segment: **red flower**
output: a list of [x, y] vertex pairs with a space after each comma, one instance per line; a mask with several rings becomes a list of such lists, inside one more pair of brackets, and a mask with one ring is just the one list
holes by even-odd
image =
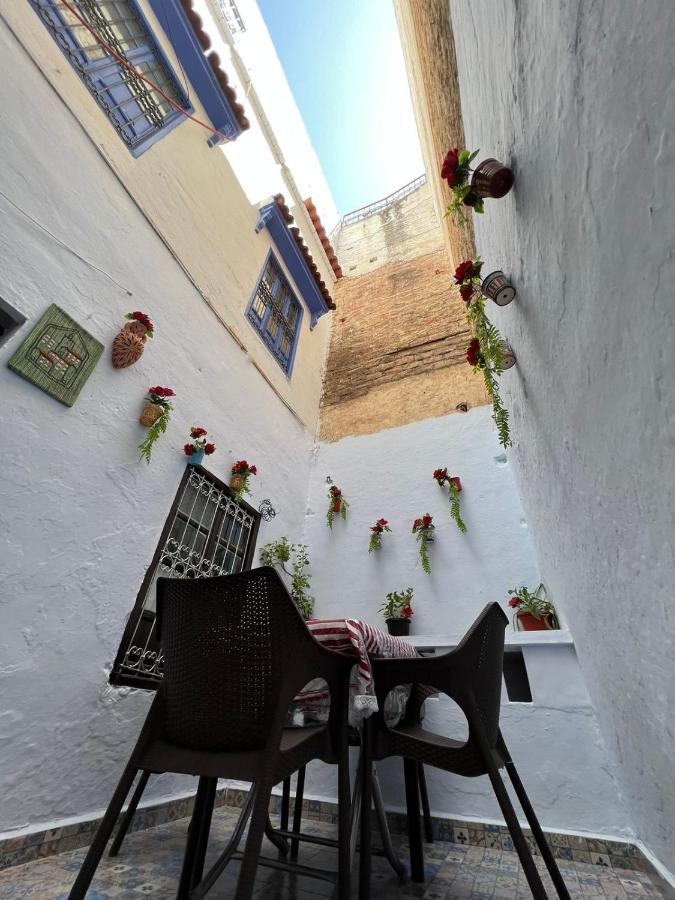
[[191, 443], [186, 443], [184, 446], [184, 451], [185, 455], [190, 456], [195, 452], [195, 448], [193, 444]]
[[413, 530], [415, 530], [419, 529], [422, 525], [422, 518], [418, 518], [414, 520], [413, 526]]
[[447, 152], [442, 164], [441, 171], [441, 177], [446, 180], [450, 187], [452, 187], [456, 184], [458, 176], [457, 171], [459, 162], [458, 160], [459, 152], [458, 148], [452, 148]]
[[473, 260], [469, 259], [460, 263], [456, 268], [454, 276], [456, 284], [461, 284], [466, 280], [472, 276], [474, 267]]
[[432, 524], [433, 518], [432, 516], [427, 513], [422, 518], [422, 523], [425, 528], [430, 526]]
[[402, 608], [401, 612], [402, 616], [409, 619], [410, 618], [414, 615], [412, 608], [409, 605]]
[[160, 397], [171, 397], [176, 395], [172, 389], [158, 386], [148, 388], [148, 394], [153, 394]]
[[216, 448], [214, 444], [212, 443], [206, 443], [204, 449], [204, 451], [206, 455], [210, 455], [214, 452]]
[[517, 608], [518, 607], [522, 604], [522, 600], [520, 598], [516, 597], [512, 597], [509, 601], [508, 603], [509, 607], [513, 608]]
[[452, 476], [449, 480], [451, 484], [455, 487], [458, 492], [462, 492], [462, 487], [460, 477], [456, 476]]
[[475, 338], [471, 340], [466, 352], [466, 361], [474, 367], [478, 365], [480, 361], [480, 344], [479, 339]]
[[382, 518], [378, 520], [377, 519], [377, 524], [384, 527], [385, 526], [388, 524], [388, 520]]
[[257, 468], [254, 464], [253, 466], [250, 466], [249, 469], [250, 474], [255, 475], [257, 475]]
[[474, 292], [474, 288], [472, 284], [468, 283], [460, 287], [460, 295], [463, 301], [467, 303], [470, 301], [472, 296]]
[[208, 433], [206, 429], [199, 427], [192, 427], [190, 433], [192, 438], [195, 439], [204, 436]]
[[436, 481], [437, 479], [438, 484], [442, 486], [445, 481], [448, 477], [447, 468], [439, 469], [434, 470], [433, 477]]
[[342, 493], [340, 489], [336, 486], [332, 486], [329, 491], [331, 495], [335, 498], [340, 497]]
[[383, 527], [378, 523], [373, 526], [372, 525], [370, 530], [374, 533], [379, 534], [381, 534], [383, 530]]

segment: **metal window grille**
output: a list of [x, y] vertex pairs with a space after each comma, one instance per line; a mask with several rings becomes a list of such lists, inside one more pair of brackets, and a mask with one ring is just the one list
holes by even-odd
[[[59, 0], [29, 0], [67, 58], [126, 145], [134, 152], [139, 153], [148, 146], [149, 142], [180, 117], [180, 113], [157, 91], [115, 59]], [[70, 4], [115, 53], [160, 88], [178, 104], [185, 107], [187, 102], [136, 5], [135, 0], [73, 0]]]
[[195, 578], [235, 573], [251, 566], [260, 515], [250, 507], [234, 499], [229, 488], [200, 467], [188, 465], [151, 565], [147, 573], [126, 627], [110, 677], [111, 684], [155, 689], [162, 679], [163, 658], [155, 631], [156, 609], [156, 581], [158, 577]]
[[274, 258], [270, 256], [248, 310], [248, 318], [285, 372], [290, 373], [301, 320], [301, 308]]
[[217, 0], [219, 8], [222, 12], [231, 34], [241, 33], [246, 31], [243, 21], [236, 4], [233, 0]]

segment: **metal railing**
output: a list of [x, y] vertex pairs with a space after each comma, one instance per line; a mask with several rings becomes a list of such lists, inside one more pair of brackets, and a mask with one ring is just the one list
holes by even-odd
[[386, 197], [351, 212], [342, 216], [332, 233], [336, 232], [340, 228], [344, 226], [353, 224], [379, 212], [384, 209], [396, 203], [426, 183], [426, 175], [423, 174]]

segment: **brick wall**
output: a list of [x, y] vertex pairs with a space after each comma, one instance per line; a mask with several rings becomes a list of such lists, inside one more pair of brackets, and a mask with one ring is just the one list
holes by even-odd
[[[452, 284], [452, 272], [428, 187], [424, 185], [399, 203], [363, 221], [343, 228], [336, 239], [336, 249], [345, 276], [335, 284], [334, 298], [336, 302], [322, 404], [320, 436], [332, 441], [346, 435], [376, 432], [384, 428], [454, 411], [458, 403], [481, 404], [486, 402], [481, 379], [472, 373], [463, 357], [470, 337], [463, 304]], [[394, 391], [385, 388], [395, 384]]]

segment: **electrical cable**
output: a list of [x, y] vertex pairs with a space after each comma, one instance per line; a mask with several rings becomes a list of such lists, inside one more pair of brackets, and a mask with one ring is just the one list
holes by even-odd
[[171, 97], [167, 94], [156, 84], [145, 76], [114, 50], [77, 11], [68, 0], [59, 0], [93, 37], [96, 41], [112, 58], [135, 76], [147, 84], [158, 93], [175, 109], [187, 118], [225, 141], [231, 140], [228, 136], [192, 115]]

